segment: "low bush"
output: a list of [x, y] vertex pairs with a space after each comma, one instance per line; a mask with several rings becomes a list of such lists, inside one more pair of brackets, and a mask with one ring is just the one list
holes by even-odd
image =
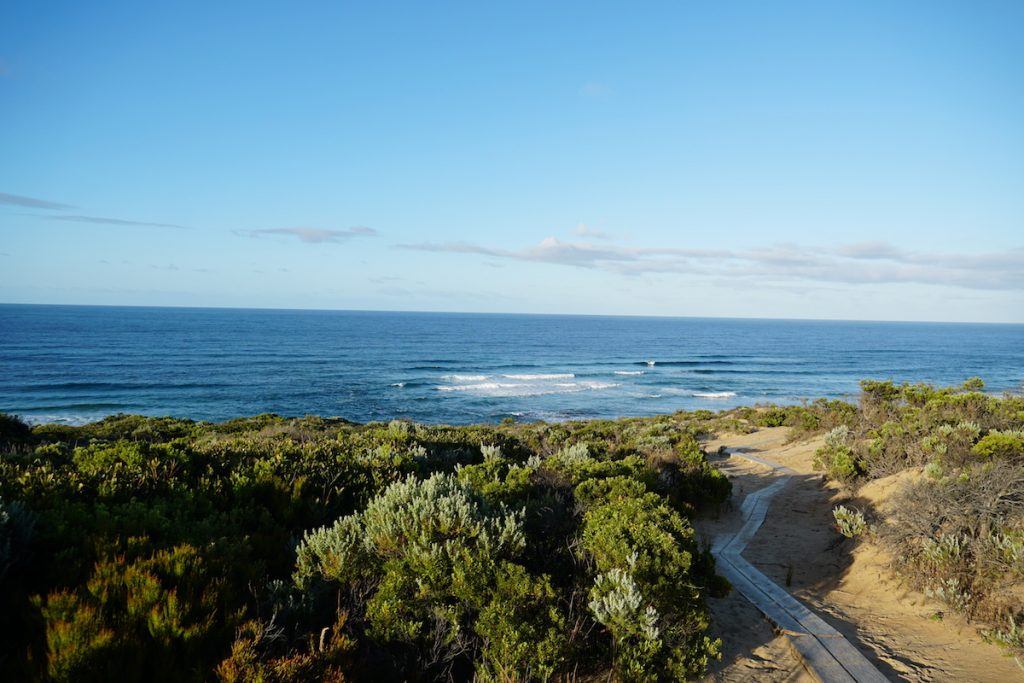
[[[924, 476], [902, 489], [895, 501], [895, 513], [890, 522], [877, 529], [879, 539], [891, 549], [897, 571], [918, 588], [970, 617], [990, 624], [990, 638], [1022, 654], [1017, 618], [1024, 613], [1024, 598], [1018, 589], [1024, 574], [1024, 414], [1024, 397], [1014, 396], [997, 397], [982, 393], [983, 381], [972, 377], [959, 387], [936, 388], [926, 384], [896, 384], [890, 381], [863, 380], [857, 412], [845, 424], [829, 432], [822, 447], [815, 453], [814, 465], [832, 478], [854, 488], [866, 479], [881, 477], [912, 468], [922, 468]], [[840, 507], [833, 514], [838, 529], [846, 536], [860, 535], [867, 526], [858, 512]]]
[[[709, 465], [695, 438], [720, 416], [680, 415], [575, 423], [426, 426], [402, 421], [357, 425], [341, 420], [264, 415], [217, 424], [122, 415], [79, 427], [2, 422], [0, 464], [0, 667], [11, 680], [108, 680], [119, 679], [252, 681], [431, 680], [517, 681], [607, 677], [623, 680], [672, 680], [699, 673], [718, 648], [707, 636], [706, 595], [725, 591], [709, 554], [697, 549], [687, 516], [724, 502], [730, 483]], [[647, 629], [627, 630], [612, 583], [634, 586]]]
[[209, 572], [197, 550], [189, 546], [179, 546], [147, 557], [129, 561], [122, 555], [98, 563], [85, 586], [75, 590], [61, 590], [35, 600], [46, 626], [47, 658], [46, 675], [53, 681], [151, 680], [156, 681], [201, 680], [206, 676], [194, 667], [196, 662], [207, 661], [226, 644], [233, 625], [231, 613], [225, 614], [220, 594], [221, 581]]
[[1024, 608], [1018, 588], [1024, 579], [1024, 470], [1017, 464], [1003, 460], [966, 467], [954, 476], [929, 477], [915, 481], [900, 492], [895, 502], [895, 516], [881, 531], [881, 537], [891, 550], [898, 570], [916, 586], [972, 618], [998, 625], [1014, 619]]
[[832, 512], [837, 531], [844, 536], [848, 538], [854, 538], [863, 534], [868, 528], [864, 514], [860, 510], [848, 508], [842, 505], [834, 507]]
[[850, 429], [843, 425], [832, 429], [825, 438], [825, 442], [823, 446], [816, 450], [812, 463], [813, 469], [824, 470], [827, 476], [840, 482], [849, 483], [862, 472], [853, 450], [850, 437]]

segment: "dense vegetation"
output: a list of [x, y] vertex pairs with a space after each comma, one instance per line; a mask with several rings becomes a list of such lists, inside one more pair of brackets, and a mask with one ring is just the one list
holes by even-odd
[[457, 427], [262, 416], [216, 424], [122, 415], [81, 427], [42, 425], [31, 428], [0, 413], [0, 668], [10, 680], [295, 681], [320, 680], [676, 680], [700, 674], [719, 646], [707, 637], [706, 597], [729, 590], [689, 525], [693, 514], [726, 501], [731, 485], [706, 460], [695, 439], [703, 433], [789, 426], [794, 437], [827, 432], [816, 465], [847, 485], [917, 468], [899, 497], [896, 519], [877, 524], [844, 507], [836, 519], [846, 534], [872, 533], [896, 550], [897, 570], [920, 588], [990, 626], [988, 637], [1021, 653], [1024, 642], [1024, 398], [988, 396], [974, 380], [956, 389], [865, 380], [859, 404], [821, 400], [801, 406], [768, 406], [614, 421]]
[[122, 415], [81, 427], [43, 425], [32, 428], [0, 415], [0, 668], [9, 680], [288, 681], [329, 680], [580, 680], [609, 674], [626, 681], [676, 680], [700, 673], [718, 648], [708, 637], [705, 595], [726, 591], [708, 552], [699, 547], [688, 519], [699, 509], [716, 506], [728, 497], [731, 485], [707, 461], [694, 438], [715, 419], [709, 413], [604, 422], [435, 427], [398, 422], [364, 425], [316, 418], [288, 419], [267, 415], [217, 424]]
[[[897, 385], [887, 381], [864, 381], [857, 412], [831, 430], [817, 456], [817, 464], [834, 478], [855, 487], [868, 480], [915, 469], [896, 497], [893, 517], [874, 527], [877, 538], [890, 548], [896, 570], [914, 585], [968, 617], [990, 625], [983, 633], [1017, 654], [1024, 655], [1024, 397], [995, 397], [981, 392], [983, 383], [975, 378], [956, 388], [937, 388], [922, 384]], [[837, 516], [838, 524], [849, 531], [862, 524], [843, 509]]]

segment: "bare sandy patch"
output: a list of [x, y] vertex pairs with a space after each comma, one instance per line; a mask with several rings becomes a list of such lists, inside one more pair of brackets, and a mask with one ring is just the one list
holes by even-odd
[[[724, 435], [704, 444], [714, 463], [733, 480], [734, 494], [731, 508], [697, 522], [698, 533], [706, 539], [739, 526], [738, 511], [744, 495], [769, 484], [778, 475], [769, 468], [740, 458], [713, 455], [721, 445], [793, 469], [789, 483], [774, 497], [764, 524], [744, 553], [745, 558], [811, 608], [849, 640], [889, 679], [906, 681], [1024, 681], [1024, 673], [999, 648], [983, 641], [974, 626], [948, 611], [944, 606], [902, 585], [889, 569], [889, 557], [871, 542], [847, 540], [832, 529], [831, 509], [838, 503], [853, 504], [886, 515], [888, 502], [902, 483], [919, 474], [907, 471], [863, 486], [855, 498], [811, 469], [811, 460], [822, 439], [787, 444], [787, 428], [774, 428], [743, 435]], [[737, 593], [723, 599], [710, 601], [716, 632], [724, 640], [723, 661], [712, 667], [705, 681], [771, 681], [804, 680], [807, 675], [785, 638], [774, 634], [770, 625]]]

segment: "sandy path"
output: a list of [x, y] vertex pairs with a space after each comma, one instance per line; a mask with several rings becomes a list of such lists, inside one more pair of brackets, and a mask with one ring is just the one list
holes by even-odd
[[[810, 461], [821, 440], [785, 445], [786, 429], [765, 429], [750, 435], [727, 436], [704, 445], [710, 454], [720, 446], [749, 449], [751, 454], [795, 470], [790, 482], [775, 495], [763, 526], [744, 551], [744, 557], [839, 631], [891, 680], [913, 681], [1024, 681], [1024, 673], [998, 648], [983, 642], [972, 626], [949, 614], [942, 606], [900, 586], [888, 570], [886, 558], [868, 543], [857, 544], [838, 535], [831, 527], [831, 508], [846, 497], [840, 490], [826, 486], [821, 475], [811, 470]], [[760, 613], [735, 591], [728, 598], [710, 601], [717, 635], [724, 639], [723, 661], [713, 666], [705, 680], [770, 682], [812, 680], [783, 637], [775, 635]], [[737, 457], [711, 458], [733, 481], [734, 489], [733, 505], [716, 519], [700, 519], [697, 531], [705, 540], [740, 527], [739, 508], [745, 495], [771, 483], [778, 475], [769, 468]], [[882, 481], [865, 488], [865, 502], [881, 503], [896, 483]]]

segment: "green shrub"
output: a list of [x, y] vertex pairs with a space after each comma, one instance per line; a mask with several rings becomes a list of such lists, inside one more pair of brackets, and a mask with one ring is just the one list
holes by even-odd
[[[264, 415], [216, 424], [122, 415], [80, 427], [39, 425], [0, 458], [0, 492], [7, 515], [0, 523], [0, 627], [6, 635], [0, 665], [15, 680], [101, 680], [118, 679], [264, 681], [433, 679], [505, 681], [608, 677], [610, 668], [634, 680], [679, 678], [700, 672], [718, 647], [704, 636], [709, 623], [703, 595], [724, 590], [709, 553], [698, 551], [686, 515], [726, 498], [730, 482], [709, 465], [694, 437], [723, 419], [714, 414], [678, 415], [606, 421], [439, 427], [400, 422], [357, 425], [341, 420]], [[615, 570], [628, 571], [642, 597], [642, 616], [654, 609], [657, 647], [600, 620], [587, 604], [604, 595], [597, 578]]]
[[965, 464], [971, 460], [972, 447], [980, 435], [980, 427], [974, 422], [962, 421], [954, 425], [950, 424], [942, 424], [921, 441], [922, 450], [935, 456], [938, 461], [948, 466], [957, 467]]
[[1020, 459], [1024, 458], [1024, 431], [1018, 430], [1010, 430], [1002, 432], [993, 430], [977, 442], [972, 448], [972, 452], [976, 455], [986, 459], [1005, 458], [1013, 458]]
[[471, 632], [476, 615], [490, 602], [499, 571], [512, 572], [503, 562], [524, 549], [521, 514], [488, 507], [481, 498], [451, 475], [437, 473], [424, 481], [411, 477], [390, 486], [358, 514], [340, 519], [333, 525], [307, 534], [297, 550], [298, 561], [293, 580], [300, 590], [308, 589], [314, 580], [350, 588], [357, 580], [378, 578], [365, 605], [348, 604], [357, 611], [364, 608], [369, 636], [383, 643], [394, 642], [410, 647], [419, 666], [429, 670], [480, 648]]
[[346, 679], [345, 671], [355, 668], [352, 659], [357, 644], [345, 633], [346, 616], [341, 612], [332, 626], [321, 631], [317, 639], [310, 638], [303, 651], [282, 648], [283, 634], [280, 628], [254, 620], [242, 625], [229, 655], [216, 666], [215, 673], [221, 683], [250, 683], [256, 681], [271, 683], [304, 683], [308, 681], [320, 681], [330, 683], [343, 683]]
[[891, 381], [864, 380], [860, 382], [861, 392], [859, 406], [862, 417], [870, 424], [879, 424], [890, 419], [897, 409], [897, 403], [900, 396], [900, 389]]
[[995, 628], [982, 631], [982, 635], [989, 641], [1000, 645], [1017, 654], [1019, 663], [1021, 657], [1024, 653], [1024, 627], [1018, 623], [1022, 615], [1009, 614], [1005, 617], [1005, 622]]
[[663, 646], [658, 625], [659, 617], [656, 607], [645, 603], [636, 582], [628, 571], [616, 568], [598, 575], [590, 593], [590, 601], [588, 605], [596, 620], [608, 629], [617, 645], [616, 665], [623, 679], [629, 681], [656, 681], [663, 662], [659, 661]]
[[568, 647], [566, 619], [558, 605], [557, 596], [547, 577], [533, 577], [520, 566], [503, 562], [496, 575], [493, 598], [480, 612], [474, 627], [483, 644], [476, 675], [479, 680], [509, 683], [514, 681], [549, 680], [562, 666], [566, 658]]
[[812, 463], [813, 468], [817, 470], [824, 470], [827, 476], [840, 482], [849, 482], [862, 472], [855, 457], [854, 452], [849, 443], [850, 439], [850, 429], [843, 425], [833, 429], [825, 438], [825, 444], [816, 451]]
[[615, 668], [625, 680], [658, 680], [659, 672], [679, 679], [703, 671], [708, 659], [718, 656], [718, 644], [702, 636], [708, 625], [708, 617], [699, 588], [693, 583], [692, 562], [697, 553], [692, 527], [656, 494], [629, 495], [629, 486], [608, 480], [606, 484], [611, 497], [593, 505], [585, 512], [581, 548], [594, 563], [598, 573], [590, 593], [590, 606], [595, 618], [606, 627], [616, 646]]
[[786, 407], [776, 406], [770, 406], [757, 411], [754, 415], [754, 421], [758, 426], [765, 427], [777, 427], [784, 426], [789, 418], [789, 411]]
[[1024, 579], [1024, 515], [1019, 504], [1024, 498], [1024, 471], [1015, 463], [997, 460], [983, 464], [973, 464], [962, 469], [958, 476], [919, 479], [902, 489], [894, 500], [894, 518], [880, 530], [882, 538], [892, 551], [899, 570], [916, 585], [971, 617], [997, 621], [1024, 609], [1014, 588]]
[[297, 548], [296, 568], [293, 574], [293, 582], [300, 591], [309, 590], [315, 580], [340, 583], [349, 583], [368, 573], [370, 566], [370, 558], [364, 544], [364, 532], [360, 518], [356, 515], [339, 518], [333, 525], [306, 532]]
[[832, 512], [836, 527], [840, 534], [849, 538], [854, 538], [864, 533], [867, 529], [867, 524], [864, 515], [860, 510], [848, 508], [842, 505], [834, 507]]
[[222, 646], [226, 640], [225, 626], [232, 624], [229, 615], [221, 615], [222, 622], [218, 625], [220, 580], [209, 575], [199, 552], [190, 546], [179, 546], [170, 550], [157, 552], [150, 557], [128, 562], [122, 556], [99, 562], [84, 589], [52, 593], [35, 601], [45, 623], [48, 655], [46, 662], [47, 675], [54, 681], [104, 681], [118, 679], [169, 681], [204, 678], [193, 666]]
[[460, 467], [457, 471], [458, 479], [479, 493], [490, 505], [513, 504], [529, 500], [530, 492], [535, 487], [534, 480], [540, 464], [539, 458], [520, 465], [512, 461], [492, 457], [479, 464]]

